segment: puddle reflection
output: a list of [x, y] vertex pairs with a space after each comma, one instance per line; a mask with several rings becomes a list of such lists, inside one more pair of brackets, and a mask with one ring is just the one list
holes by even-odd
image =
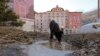
[[59, 43], [55, 41], [56, 42], [52, 42], [42, 43], [42, 45], [52, 49], [60, 50], [64, 51], [69, 50], [76, 50], [78, 49], [72, 46], [73, 45], [68, 44], [65, 42], [61, 42], [61, 44], [59, 44]]
[[[29, 53], [28, 51], [29, 56], [66, 56], [64, 55], [69, 54], [73, 52], [71, 49], [71, 51], [64, 48], [66, 47], [63, 46], [68, 46], [64, 44], [66, 43], [63, 42], [60, 44], [55, 41], [54, 42], [50, 42], [47, 40], [48, 41], [44, 40], [41, 40], [43, 41], [38, 41], [29, 46]], [[66, 51], [61, 51], [64, 50]]]

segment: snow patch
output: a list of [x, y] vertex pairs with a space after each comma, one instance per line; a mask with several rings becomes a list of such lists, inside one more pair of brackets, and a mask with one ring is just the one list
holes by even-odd
[[80, 28], [79, 33], [99, 33], [100, 31], [100, 27], [97, 28], [97, 29], [93, 27], [93, 25], [100, 24], [100, 23], [91, 23], [86, 25], [85, 25]]

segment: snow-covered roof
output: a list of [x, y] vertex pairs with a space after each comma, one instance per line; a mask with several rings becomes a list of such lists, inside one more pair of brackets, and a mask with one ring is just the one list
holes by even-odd
[[93, 23], [87, 24], [83, 26], [79, 29], [79, 33], [100, 33], [100, 23], [99, 22], [97, 23]]

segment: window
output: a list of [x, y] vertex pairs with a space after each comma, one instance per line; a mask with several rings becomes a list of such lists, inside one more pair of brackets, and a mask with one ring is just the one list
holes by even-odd
[[41, 21], [42, 23], [42, 18]]
[[42, 23], [41, 24], [42, 26]]
[[42, 27], [41, 25], [41, 29], [42, 31]]
[[38, 26], [37, 27], [38, 29]]
[[42, 19], [42, 16], [41, 17]]
[[72, 33], [72, 30], [69, 30], [70, 33]]

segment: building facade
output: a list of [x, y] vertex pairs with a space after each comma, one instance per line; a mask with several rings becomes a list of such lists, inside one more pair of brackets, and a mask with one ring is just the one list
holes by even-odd
[[19, 17], [21, 21], [25, 22], [25, 24], [21, 27], [19, 27], [17, 28], [25, 31], [34, 31], [34, 17], [35, 15], [33, 11], [34, 11], [34, 10], [33, 6], [34, 8], [33, 4], [33, 0], [27, 0], [29, 1], [25, 0], [7, 0], [10, 2], [7, 3], [8, 9], [9, 9], [15, 12]]
[[[73, 27], [71, 28], [70, 28], [68, 23], [73, 22], [73, 24], [76, 24], [75, 25], [76, 28], [74, 29], [78, 29], [80, 27], [82, 22], [81, 21], [82, 17], [82, 13], [80, 12], [70, 12], [67, 10], [65, 10], [57, 5], [56, 7], [51, 9], [51, 11], [49, 11], [41, 13], [36, 13], [35, 16], [35, 27], [36, 31], [43, 32], [50, 32], [49, 28], [49, 24], [51, 20], [52, 20], [56, 21], [59, 25], [60, 29], [63, 29], [63, 32], [66, 34], [70, 34], [74, 32], [73, 28], [74, 26], [74, 25], [71, 25]], [[73, 30], [72, 31], [72, 32], [69, 33], [69, 29]], [[75, 17], [75, 21], [74, 22], [73, 17]], [[75, 14], [75, 16], [71, 16], [74, 14]], [[78, 19], [77, 20], [77, 18], [78, 18]], [[70, 20], [71, 20], [71, 21], [70, 22]]]
[[34, 0], [14, 0], [13, 4], [14, 2], [14, 12], [21, 17], [26, 18], [33, 19], [34, 17], [34, 11], [33, 13], [34, 9], [34, 3], [33, 5]]
[[20, 19], [24, 22], [25, 22], [21, 28], [21, 30], [25, 31], [29, 31], [34, 32], [34, 20], [32, 19], [25, 19], [27, 18], [23, 19], [25, 18]]
[[68, 15], [67, 28], [68, 33], [78, 33], [78, 31], [82, 24], [82, 12], [69, 12]]

